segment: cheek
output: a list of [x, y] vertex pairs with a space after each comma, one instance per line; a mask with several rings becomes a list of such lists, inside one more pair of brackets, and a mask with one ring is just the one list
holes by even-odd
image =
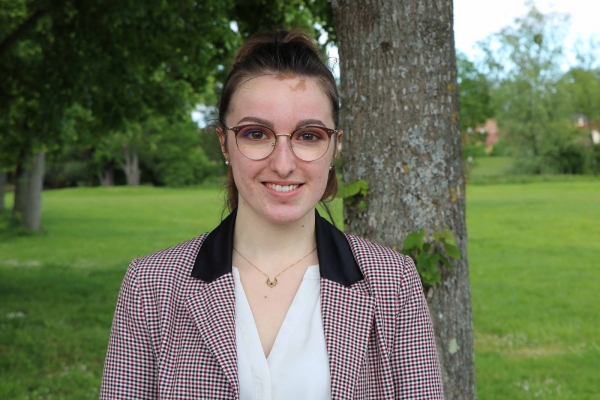
[[254, 182], [255, 172], [251, 165], [247, 165], [242, 159], [238, 158], [237, 157], [235, 165], [232, 166], [233, 179], [239, 191], [250, 194], [255, 191], [254, 185], [253, 187]]
[[329, 168], [328, 166], [324, 169], [320, 169], [318, 177], [318, 180], [324, 191], [326, 187], [329, 177]]

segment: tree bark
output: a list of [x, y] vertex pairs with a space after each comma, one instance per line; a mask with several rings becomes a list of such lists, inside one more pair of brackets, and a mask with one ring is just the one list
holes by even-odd
[[344, 220], [346, 231], [393, 248], [401, 248], [407, 233], [424, 229], [429, 235], [446, 227], [454, 233], [463, 258], [453, 261], [455, 271], [442, 270], [442, 283], [428, 290], [427, 299], [434, 326], [444, 385], [446, 399], [476, 399], [473, 346], [473, 332], [467, 252], [467, 236], [465, 218], [465, 185], [458, 117], [459, 111], [451, 0], [332, 0], [340, 56], [342, 100], [342, 126], [344, 130], [343, 171], [345, 183], [363, 179], [368, 182], [370, 191], [365, 211], [356, 206], [345, 207]]
[[21, 215], [25, 212], [26, 204], [28, 196], [29, 182], [29, 171], [23, 164], [24, 160], [25, 159], [21, 158], [18, 163], [16, 168], [15, 179], [15, 187], [13, 207], [13, 215]]
[[124, 148], [125, 161], [121, 165], [125, 173], [126, 177], [127, 185], [132, 186], [139, 186], [140, 182], [141, 173], [139, 165], [139, 158], [136, 149], [129, 145]]
[[114, 186], [114, 168], [111, 164], [103, 171], [99, 169], [97, 172], [99, 177], [101, 186]]
[[0, 171], [0, 213], [4, 212], [5, 210], [5, 203], [6, 183], [6, 175], [7, 175], [5, 171]]
[[39, 152], [34, 157], [30, 171], [29, 178], [29, 189], [27, 193], [27, 200], [23, 220], [25, 228], [34, 231], [41, 231], [41, 216], [42, 196], [45, 167], [45, 152]]

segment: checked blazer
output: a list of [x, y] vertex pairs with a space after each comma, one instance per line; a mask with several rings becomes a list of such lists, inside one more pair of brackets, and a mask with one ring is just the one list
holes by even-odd
[[[238, 399], [239, 395], [235, 333], [235, 299], [231, 260], [236, 213], [235, 209], [215, 230], [174, 247], [134, 260], [129, 267], [120, 290], [105, 363], [100, 399]], [[326, 345], [330, 364], [332, 399], [443, 399], [442, 385], [431, 322], [418, 275], [411, 259], [389, 249], [350, 235], [345, 235], [317, 214], [315, 230], [321, 277], [321, 308]]]

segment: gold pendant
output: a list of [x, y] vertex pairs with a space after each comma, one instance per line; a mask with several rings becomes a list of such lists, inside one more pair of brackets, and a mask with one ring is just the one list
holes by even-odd
[[270, 278], [267, 278], [266, 283], [268, 286], [272, 288], [276, 286], [278, 282], [277, 283], [277, 278], [274, 278], [273, 282], [272, 280], [271, 282]]

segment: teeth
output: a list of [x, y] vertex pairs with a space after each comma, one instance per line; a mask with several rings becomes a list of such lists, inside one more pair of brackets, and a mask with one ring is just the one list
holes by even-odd
[[278, 192], [288, 192], [295, 189], [299, 187], [299, 185], [288, 185], [284, 186], [280, 185], [267, 183], [266, 186]]

